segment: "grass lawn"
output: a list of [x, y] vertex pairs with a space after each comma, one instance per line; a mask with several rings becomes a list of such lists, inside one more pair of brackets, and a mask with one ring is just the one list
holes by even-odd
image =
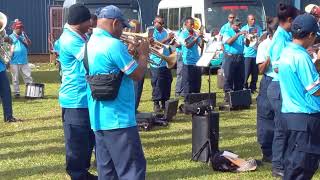
[[[35, 82], [45, 83], [45, 99], [35, 100], [27, 100], [23, 98], [13, 100], [14, 116], [24, 121], [10, 124], [0, 122], [0, 180], [25, 179], [69, 179], [65, 172], [65, 155], [63, 132], [61, 118], [61, 111], [57, 99], [59, 85], [58, 74], [54, 67], [47, 65], [41, 65], [37, 70], [33, 70], [33, 77]], [[145, 154], [147, 161], [147, 179], [154, 180], [185, 179], [194, 179], [241, 180], [272, 179], [271, 172], [271, 164], [266, 164], [260, 167], [255, 172], [243, 173], [228, 173], [216, 172], [212, 170], [211, 166], [203, 163], [190, 161], [191, 157], [191, 115], [186, 115], [178, 114], [168, 127], [162, 127], [153, 129], [152, 131], [140, 133]], [[220, 112], [220, 136], [219, 145], [221, 150], [231, 150], [240, 155], [240, 157], [261, 159], [261, 155], [256, 136], [256, 107], [255, 102], [249, 110], [226, 112]], [[150, 80], [148, 77], [145, 82], [143, 94], [139, 110], [145, 112], [151, 112], [153, 107], [151, 100], [151, 89]], [[212, 90], [217, 93], [217, 102], [222, 102], [222, 90], [216, 88], [216, 75], [212, 76]], [[208, 88], [208, 77], [203, 75], [202, 92], [207, 92]], [[21, 92], [24, 92], [24, 86], [21, 85]], [[313, 179], [320, 179], [319, 174]], [[0, 117], [2, 117], [2, 109], [1, 107]], [[172, 85], [175, 86], [175, 78]], [[92, 172], [97, 172], [93, 168]]]

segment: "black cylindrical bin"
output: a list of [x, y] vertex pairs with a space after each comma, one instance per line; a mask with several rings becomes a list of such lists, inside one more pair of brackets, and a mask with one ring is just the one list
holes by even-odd
[[218, 148], [219, 136], [219, 113], [212, 111], [209, 113], [205, 115], [193, 115], [192, 118], [192, 160], [204, 162], [208, 162], [210, 158], [210, 156], [217, 152], [218, 152], [219, 146]]

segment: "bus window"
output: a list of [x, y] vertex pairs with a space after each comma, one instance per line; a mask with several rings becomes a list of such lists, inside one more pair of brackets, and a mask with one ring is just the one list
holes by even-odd
[[164, 20], [164, 24], [165, 22], [166, 27], [168, 27], [168, 18], [167, 20], [168, 16], [168, 9], [161, 9], [159, 10], [159, 14]]
[[234, 3], [223, 3], [225, 2], [213, 3], [216, 1], [209, 0], [205, 0], [205, 8], [204, 10], [206, 19], [205, 17], [206, 30], [210, 32], [211, 30], [215, 29], [219, 29], [228, 21], [227, 18], [230, 13], [234, 13], [243, 23], [243, 25], [247, 25], [247, 15], [249, 14], [253, 14], [256, 18], [256, 23], [263, 29], [265, 29], [266, 19], [264, 11], [264, 8], [260, 0], [254, 1], [252, 0], [247, 3], [243, 3], [240, 1], [231, 1]]
[[180, 10], [180, 16], [181, 28], [182, 26], [182, 25], [187, 17], [191, 17], [192, 8], [190, 7], [182, 7]]
[[170, 8], [169, 11], [169, 20], [167, 28], [169, 28], [171, 30], [178, 30], [179, 28], [179, 8]]

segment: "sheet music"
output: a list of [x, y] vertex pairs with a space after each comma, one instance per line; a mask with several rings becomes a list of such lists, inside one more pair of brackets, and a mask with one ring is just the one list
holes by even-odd
[[208, 41], [207, 45], [206, 43], [206, 48], [203, 54], [200, 58], [196, 64], [196, 66], [204, 67], [208, 67], [209, 66], [212, 59], [217, 58], [217, 57], [220, 53], [222, 46], [222, 41], [216, 41], [217, 38], [215, 37], [211, 37]]

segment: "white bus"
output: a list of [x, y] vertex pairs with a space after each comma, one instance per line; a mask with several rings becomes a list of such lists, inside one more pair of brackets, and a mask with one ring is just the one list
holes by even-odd
[[[158, 14], [164, 18], [166, 28], [171, 30], [176, 31], [182, 27], [184, 20], [188, 17], [195, 17], [200, 19], [202, 24], [205, 28], [205, 37], [210, 37], [213, 32], [217, 33], [224, 24], [227, 23], [227, 18], [230, 13], [234, 13], [245, 25], [246, 23], [248, 13], [256, 16], [256, 21], [264, 30], [266, 27], [266, 17], [264, 7], [261, 0], [196, 0], [161, 0], [158, 6]], [[220, 66], [222, 62], [222, 52], [218, 52], [215, 56], [211, 63], [213, 68], [216, 68]], [[205, 56], [207, 51], [205, 51], [204, 54]], [[210, 47], [208, 52], [210, 54]]]

